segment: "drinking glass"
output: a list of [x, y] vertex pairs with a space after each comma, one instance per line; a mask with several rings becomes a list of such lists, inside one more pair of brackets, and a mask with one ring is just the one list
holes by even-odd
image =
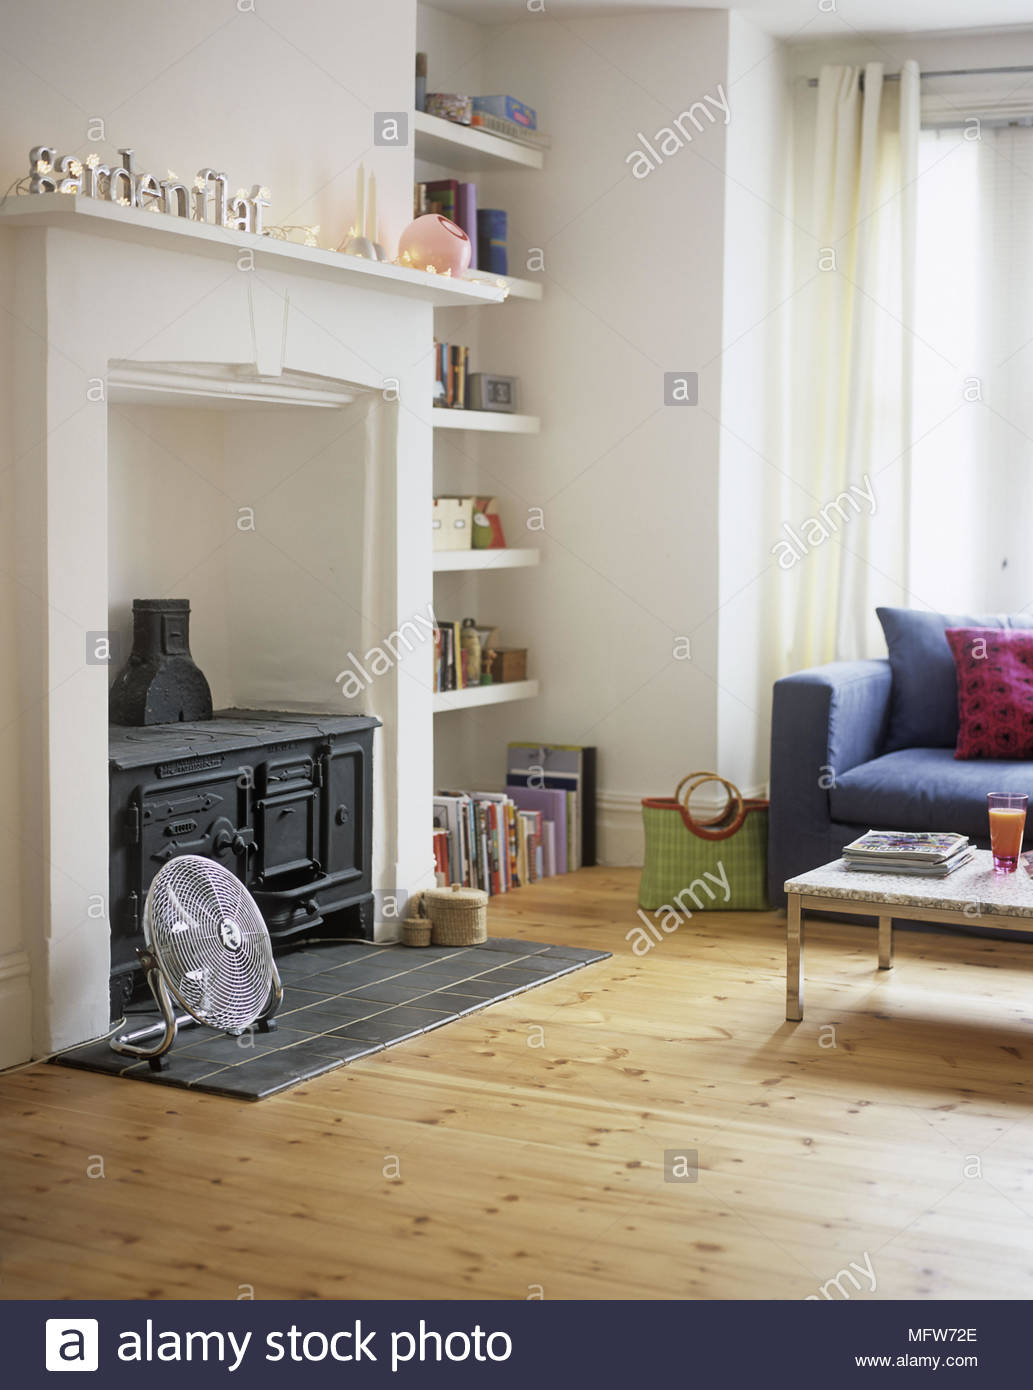
[[1021, 850], [1027, 811], [1027, 794], [1016, 794], [989, 793], [987, 797], [989, 812], [990, 838], [995, 873], [1010, 873], [1016, 871]]

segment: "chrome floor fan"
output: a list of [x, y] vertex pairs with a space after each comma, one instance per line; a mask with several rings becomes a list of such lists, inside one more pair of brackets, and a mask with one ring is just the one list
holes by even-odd
[[[147, 896], [143, 919], [144, 946], [138, 953], [163, 1021], [111, 1039], [111, 1047], [119, 1053], [145, 1059], [157, 1070], [174, 1042], [178, 1026], [197, 1023], [238, 1036], [257, 1023], [259, 1031], [270, 1031], [283, 994], [267, 926], [245, 885], [217, 861], [188, 854], [168, 861], [155, 876]], [[178, 1017], [176, 1003], [187, 1013]]]

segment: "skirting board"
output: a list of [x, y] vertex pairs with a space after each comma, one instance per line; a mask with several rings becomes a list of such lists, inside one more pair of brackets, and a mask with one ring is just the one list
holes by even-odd
[[30, 964], [28, 956], [21, 950], [0, 955], [0, 1069], [18, 1065], [32, 1058], [32, 999], [30, 987]]
[[[662, 793], [634, 793], [599, 791], [597, 795], [597, 839], [599, 863], [609, 867], [641, 867], [644, 859], [644, 838], [641, 803], [645, 795], [658, 795]], [[704, 814], [711, 814], [723, 810], [725, 799], [715, 784], [712, 794], [703, 794], [693, 798], [693, 808]], [[744, 797], [766, 796], [766, 788], [744, 789]]]

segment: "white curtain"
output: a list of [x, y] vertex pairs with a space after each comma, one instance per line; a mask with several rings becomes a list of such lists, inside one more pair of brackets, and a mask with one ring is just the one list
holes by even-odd
[[993, 125], [992, 120], [1011, 119], [1018, 97], [1005, 88], [1005, 101], [984, 100], [975, 110], [991, 112], [991, 119], [962, 121], [952, 112], [951, 128], [923, 132], [920, 145], [915, 371], [911, 585], [916, 603], [943, 611], [1012, 612], [1033, 607], [1033, 146], [1033, 130], [1027, 125]]
[[780, 553], [790, 601], [782, 629], [787, 669], [882, 652], [883, 647], [874, 609], [880, 603], [907, 605], [915, 263], [916, 195], [920, 117], [918, 66], [904, 63], [898, 82], [886, 82], [882, 64], [823, 67], [817, 88], [802, 92], [797, 104], [794, 149], [794, 245], [787, 476], [781, 501], [788, 547]]

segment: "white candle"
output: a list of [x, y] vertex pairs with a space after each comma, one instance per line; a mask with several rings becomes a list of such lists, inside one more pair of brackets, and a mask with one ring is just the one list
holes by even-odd
[[356, 236], [364, 236], [364, 186], [365, 182], [364, 167], [360, 162], [356, 177], [356, 205], [354, 230]]
[[377, 189], [375, 172], [371, 172], [369, 179], [366, 220], [366, 230], [365, 234], [371, 242], [376, 243], [378, 239], [377, 232]]

